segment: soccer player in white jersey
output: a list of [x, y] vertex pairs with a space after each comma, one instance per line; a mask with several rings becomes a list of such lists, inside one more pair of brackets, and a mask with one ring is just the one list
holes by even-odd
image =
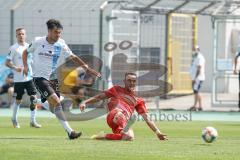
[[56, 73], [56, 69], [65, 62], [66, 59], [71, 59], [80, 66], [82, 67], [90, 73], [96, 76], [101, 77], [100, 73], [92, 69], [85, 63], [79, 58], [75, 55], [72, 52], [68, 47], [64, 40], [60, 38], [63, 28], [59, 20], [51, 19], [47, 21], [48, 35], [34, 40], [29, 46], [23, 53], [24, 72], [27, 76], [28, 70], [27, 59], [27, 55], [32, 52], [33, 58], [33, 80], [35, 85], [37, 89], [40, 93], [42, 97], [47, 99], [51, 112], [55, 114], [64, 129], [67, 131], [69, 139], [73, 139], [77, 138], [81, 136], [81, 132], [77, 132], [72, 129], [67, 121], [61, 106], [60, 99], [60, 95], [58, 87], [58, 81]]
[[[200, 94], [200, 90], [203, 82], [204, 82], [205, 78], [205, 59], [203, 55], [200, 51], [200, 50], [199, 46], [195, 46], [195, 50], [193, 54], [193, 58], [192, 63], [190, 69], [190, 74], [192, 81], [192, 87], [194, 94], [194, 105], [188, 110], [195, 111], [202, 111], [202, 98]], [[199, 105], [199, 107], [197, 107], [197, 102]]]
[[36, 122], [36, 117], [35, 119], [36, 113], [36, 89], [34, 85], [32, 80], [31, 73], [29, 73], [27, 77], [24, 76], [23, 71], [22, 53], [29, 45], [26, 41], [26, 32], [24, 28], [17, 28], [16, 31], [16, 35], [17, 43], [16, 43], [10, 47], [10, 51], [6, 61], [5, 63], [8, 67], [12, 69], [14, 74], [14, 92], [16, 95], [16, 99], [14, 103], [13, 104], [13, 110], [12, 121], [14, 128], [20, 128], [20, 126], [17, 120], [17, 115], [22, 98], [26, 90], [29, 96], [30, 96], [30, 100], [31, 104], [30, 103], [31, 117], [30, 126], [32, 127], [39, 128], [42, 126]]
[[240, 56], [240, 47], [239, 45], [238, 50], [235, 57], [234, 62], [234, 74], [238, 75], [236, 74], [238, 74], [239, 86], [239, 90], [238, 101], [239, 113], [240, 111], [240, 73], [238, 64], [238, 60]]

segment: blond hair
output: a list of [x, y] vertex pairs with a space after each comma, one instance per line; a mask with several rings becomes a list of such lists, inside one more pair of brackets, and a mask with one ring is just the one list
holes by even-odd
[[16, 29], [16, 33], [21, 30], [26, 30], [24, 28], [20, 27]]

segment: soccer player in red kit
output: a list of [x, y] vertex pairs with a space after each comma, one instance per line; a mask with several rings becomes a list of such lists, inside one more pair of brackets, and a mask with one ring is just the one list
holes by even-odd
[[133, 114], [135, 109], [139, 115], [141, 115], [151, 130], [156, 133], [159, 140], [167, 140], [167, 136], [160, 131], [156, 126], [154, 122], [150, 120], [147, 114], [147, 110], [143, 99], [136, 96], [134, 92], [136, 85], [136, 81], [137, 77], [135, 73], [126, 73], [124, 81], [125, 87], [118, 86], [114, 86], [108, 90], [103, 93], [99, 94], [84, 101], [80, 105], [80, 110], [83, 111], [86, 107], [86, 105], [100, 101], [106, 99], [110, 99], [107, 106], [109, 111], [107, 117], [107, 122], [112, 131], [114, 132], [110, 134], [100, 133], [98, 135], [94, 135], [92, 138], [96, 139], [119, 140], [134, 140], [134, 135], [133, 131], [130, 127], [136, 120], [136, 116], [137, 115]]

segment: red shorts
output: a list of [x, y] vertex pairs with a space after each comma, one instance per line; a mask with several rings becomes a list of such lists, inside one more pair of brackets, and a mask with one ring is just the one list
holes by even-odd
[[116, 109], [114, 109], [108, 113], [107, 118], [107, 122], [110, 128], [112, 129], [113, 133], [121, 133], [121, 132], [126, 125], [127, 123], [127, 121], [124, 115], [121, 111], [122, 110]]

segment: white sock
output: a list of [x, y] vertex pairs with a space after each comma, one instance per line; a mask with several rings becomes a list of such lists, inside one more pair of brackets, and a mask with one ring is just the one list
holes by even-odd
[[54, 108], [54, 110], [55, 114], [62, 126], [69, 134], [73, 131], [66, 119], [66, 118], [62, 109], [62, 107], [60, 103], [59, 105]]
[[35, 108], [32, 112], [31, 110], [31, 120], [30, 121], [34, 123], [36, 122], [36, 110]]
[[65, 121], [58, 119], [64, 129], [70, 134], [73, 130], [69, 125], [70, 124], [66, 121]]
[[13, 112], [12, 119], [16, 121], [17, 121], [17, 114], [20, 106], [21, 105], [16, 103], [16, 101], [13, 105]]

